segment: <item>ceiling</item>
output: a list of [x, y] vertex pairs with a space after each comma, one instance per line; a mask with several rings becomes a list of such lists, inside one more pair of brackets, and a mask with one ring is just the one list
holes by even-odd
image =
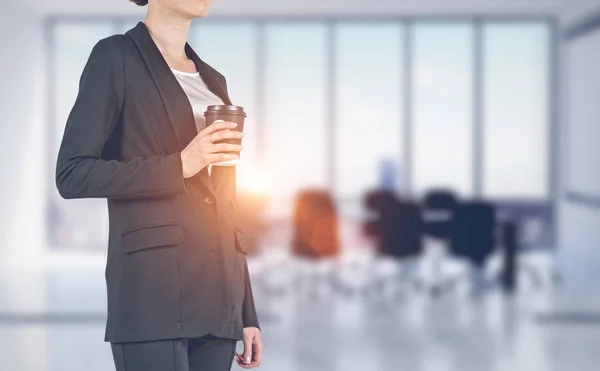
[[[359, 14], [420, 13], [453, 14], [476, 13], [547, 13], [556, 13], [568, 0], [412, 0], [260, 0], [214, 0], [213, 13], [218, 14], [258, 14], [262, 15], [275, 14], [285, 14], [289, 15], [322, 13], [333, 14]], [[143, 10], [125, 0], [99, 0], [95, 1], [67, 0], [1, 0], [5, 4], [10, 3], [28, 10], [44, 14], [94, 14], [105, 13], [132, 14], [143, 13]], [[579, 1], [593, 1], [591, 0], [575, 0]]]
[[[213, 8], [211, 12], [214, 16], [272, 16], [283, 15], [287, 16], [310, 15], [330, 16], [343, 15], [388, 15], [392, 14], [409, 15], [425, 14], [430, 15], [523, 15], [541, 14], [557, 16], [562, 23], [569, 23], [594, 11], [600, 11], [600, 0], [429, 0], [266, 0], [214, 0]], [[138, 7], [126, 0], [15, 0], [0, 0], [0, 8], [16, 10], [21, 10], [30, 15], [67, 15], [71, 14], [91, 16], [98, 15], [136, 15], [143, 16], [145, 8]]]

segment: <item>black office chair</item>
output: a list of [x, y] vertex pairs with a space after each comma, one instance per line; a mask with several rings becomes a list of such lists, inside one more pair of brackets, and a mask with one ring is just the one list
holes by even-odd
[[445, 239], [451, 235], [455, 218], [459, 205], [457, 197], [452, 191], [444, 190], [432, 190], [425, 195], [423, 203], [423, 215], [426, 222], [424, 232], [433, 237]]
[[[486, 261], [495, 249], [497, 245], [495, 211], [492, 204], [480, 201], [459, 201], [453, 192], [446, 190], [433, 190], [427, 194], [424, 200], [424, 208], [425, 230], [426, 234], [432, 237], [440, 239], [446, 242], [449, 255], [463, 260], [469, 264], [469, 275], [474, 285], [473, 293], [478, 294], [486, 287], [484, 275], [484, 266]], [[430, 288], [432, 293], [436, 296], [444, 292], [451, 290], [466, 278], [464, 276], [444, 277], [440, 270], [444, 261], [434, 260], [434, 278]]]
[[[392, 290], [395, 298], [401, 293], [396, 290], [399, 284], [408, 284], [408, 287], [419, 287], [419, 281], [415, 274], [418, 263], [417, 259], [421, 256], [422, 250], [421, 235], [423, 227], [420, 208], [414, 203], [400, 200], [392, 191], [384, 190], [370, 192], [365, 195], [364, 204], [369, 211], [378, 216], [373, 220], [366, 221], [363, 227], [364, 233], [374, 239], [379, 262], [371, 268], [373, 276], [372, 282], [369, 286], [367, 294], [371, 295], [375, 293], [382, 294]], [[394, 264], [392, 275], [378, 276], [380, 264], [386, 264], [390, 262]]]
[[465, 202], [459, 206], [453, 228], [454, 230], [451, 239], [451, 249], [453, 254], [467, 259], [477, 266], [481, 266], [493, 251], [496, 242], [495, 233], [495, 223], [494, 209], [491, 204], [483, 202]]
[[[454, 192], [444, 189], [433, 189], [426, 193], [423, 199], [422, 217], [423, 221], [423, 237], [431, 237], [444, 242], [450, 252], [451, 240], [455, 226], [456, 216], [459, 206], [459, 202]], [[430, 264], [432, 274], [431, 280], [425, 283], [433, 295], [436, 296], [443, 292], [447, 286], [451, 285], [453, 281], [446, 279], [441, 272], [444, 260], [436, 259], [426, 261]]]
[[454, 229], [451, 239], [450, 250], [453, 255], [466, 259], [470, 264], [472, 270], [474, 287], [474, 294], [479, 294], [489, 285], [484, 276], [485, 262], [495, 250], [497, 245], [495, 212], [492, 204], [484, 202], [464, 202], [458, 207], [454, 224]]

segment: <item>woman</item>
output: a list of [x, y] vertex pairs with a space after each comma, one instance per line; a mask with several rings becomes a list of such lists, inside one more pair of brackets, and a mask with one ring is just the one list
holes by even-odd
[[[235, 123], [221, 122], [204, 129], [203, 110], [210, 104], [232, 104], [228, 96], [225, 78], [198, 57], [186, 41], [192, 18], [205, 17], [213, 0], [132, 0], [139, 6], [149, 5], [146, 19], [124, 34], [111, 36], [98, 42], [93, 49], [81, 77], [78, 95], [67, 121], [58, 156], [56, 171], [56, 185], [63, 198], [107, 198], [109, 214], [109, 241], [106, 274], [108, 301], [108, 315], [105, 340], [110, 342], [117, 371], [230, 370], [233, 358], [244, 369], [260, 365], [263, 346], [245, 257], [243, 232], [237, 217], [235, 178], [235, 166], [216, 166], [209, 172], [211, 164], [239, 158], [223, 152], [242, 151], [242, 145], [214, 143], [226, 139], [241, 139], [244, 135], [232, 129]], [[243, 340], [244, 349], [242, 355], [235, 352], [237, 340]]]

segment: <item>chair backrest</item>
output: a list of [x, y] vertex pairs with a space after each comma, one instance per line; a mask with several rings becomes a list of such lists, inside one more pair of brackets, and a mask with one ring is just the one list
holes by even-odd
[[396, 257], [409, 257], [419, 255], [422, 251], [422, 234], [424, 229], [422, 220], [420, 207], [415, 203], [402, 201], [398, 203], [396, 217], [394, 218], [391, 236], [392, 244], [389, 254]]
[[441, 189], [436, 189], [428, 192], [427, 193], [424, 198], [423, 205], [426, 209], [433, 210], [446, 210], [453, 211], [457, 208], [458, 204], [457, 197], [453, 191]]
[[400, 201], [393, 191], [387, 190], [378, 190], [369, 192], [365, 195], [364, 202], [365, 207], [372, 213], [376, 215], [375, 220], [365, 221], [364, 228], [365, 233], [375, 238], [377, 242], [376, 245], [378, 252], [383, 255], [392, 256], [400, 258], [404, 257], [408, 257], [420, 254], [422, 250], [421, 237], [422, 229], [422, 224], [419, 207], [415, 203]]
[[496, 238], [495, 231], [496, 222], [494, 208], [492, 204], [484, 202], [463, 202], [457, 210], [455, 225], [451, 238], [451, 249], [454, 254], [465, 257], [477, 264], [482, 264], [485, 259], [494, 251]]
[[449, 238], [453, 232], [457, 209], [459, 208], [459, 202], [455, 194], [449, 190], [437, 189], [428, 192], [425, 196], [423, 202], [423, 217], [425, 225], [424, 233], [437, 238]]
[[339, 241], [337, 233], [337, 217], [335, 205], [332, 197], [329, 192], [320, 190], [305, 190], [298, 194], [295, 201], [293, 220], [293, 233], [292, 250], [295, 255], [309, 257], [319, 257], [334, 256], [339, 253]]
[[482, 264], [487, 257], [493, 252], [495, 245], [495, 229], [496, 221], [494, 208], [492, 204], [480, 201], [468, 201], [458, 200], [453, 192], [439, 189], [428, 192], [424, 199], [424, 209], [423, 216], [425, 223], [425, 233], [434, 237], [446, 239], [449, 243], [451, 254], [468, 259], [476, 264]]

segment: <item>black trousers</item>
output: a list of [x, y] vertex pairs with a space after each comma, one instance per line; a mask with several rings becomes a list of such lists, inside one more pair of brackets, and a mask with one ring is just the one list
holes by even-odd
[[192, 339], [178, 339], [143, 342], [111, 343], [112, 352], [117, 371], [230, 371], [233, 361], [237, 340], [216, 337], [212, 335], [207, 335], [200, 338]]

